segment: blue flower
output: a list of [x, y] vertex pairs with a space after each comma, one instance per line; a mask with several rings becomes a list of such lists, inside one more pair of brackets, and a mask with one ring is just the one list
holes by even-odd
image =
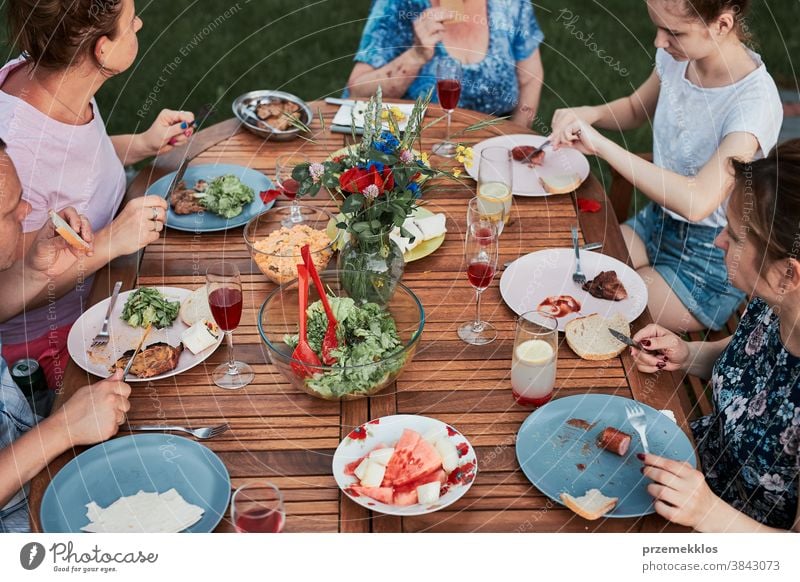
[[415, 198], [420, 198], [421, 194], [419, 184], [415, 182], [412, 182], [408, 184], [407, 189], [412, 192]]
[[399, 144], [399, 140], [391, 132], [384, 130], [374, 142], [373, 147], [377, 150], [385, 154], [394, 154]]

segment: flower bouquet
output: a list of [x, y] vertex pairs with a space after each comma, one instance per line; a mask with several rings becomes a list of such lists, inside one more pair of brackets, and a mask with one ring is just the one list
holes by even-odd
[[[399, 234], [413, 241], [413, 235], [402, 226], [417, 206], [423, 182], [434, 175], [450, 175], [430, 167], [426, 154], [412, 148], [419, 141], [425, 112], [431, 95], [417, 100], [402, 134], [393, 115], [386, 115], [380, 90], [370, 99], [365, 110], [362, 140], [325, 162], [301, 164], [294, 168], [291, 176], [299, 182], [298, 196], [316, 195], [323, 186], [337, 200], [341, 219], [337, 226], [349, 235], [340, 253], [338, 269], [349, 273], [349, 279], [342, 282], [351, 297], [383, 304], [390, 298], [403, 272], [404, 264], [402, 252], [389, 236], [394, 229], [399, 229]], [[389, 129], [384, 128], [384, 119]]]

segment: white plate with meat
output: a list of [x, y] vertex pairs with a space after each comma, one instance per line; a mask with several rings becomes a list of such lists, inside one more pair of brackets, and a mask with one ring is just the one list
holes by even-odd
[[647, 287], [639, 274], [625, 264], [612, 257], [591, 251], [581, 251], [581, 268], [587, 279], [587, 287], [597, 294], [608, 298], [597, 297], [574, 282], [572, 276], [575, 266], [575, 258], [573, 249], [561, 248], [543, 250], [527, 254], [514, 261], [503, 273], [500, 282], [500, 291], [504, 301], [517, 315], [538, 309], [552, 313], [558, 319], [559, 331], [563, 332], [566, 324], [575, 318], [596, 313], [608, 319], [618, 312], [629, 322], [633, 322], [646, 309], [648, 298]]
[[[631, 399], [601, 394], [582, 394], [553, 400], [535, 411], [523, 422], [516, 439], [516, 456], [524, 474], [541, 492], [561, 505], [560, 494], [565, 492], [576, 497], [591, 489], [599, 489], [605, 496], [618, 498], [617, 505], [605, 516], [619, 518], [640, 516], [653, 513], [652, 498], [645, 489], [651, 481], [641, 474], [642, 463], [635, 456], [644, 451], [639, 437], [627, 420], [625, 407], [634, 403]], [[644, 409], [647, 426], [647, 438], [651, 453], [668, 458], [697, 465], [696, 453], [688, 437], [675, 422], [660, 412], [642, 403], [636, 403]], [[603, 438], [603, 433], [615, 436]]]
[[[143, 328], [130, 326], [121, 316], [127, 299], [134, 291], [120, 292], [109, 320], [109, 341], [106, 345], [92, 346], [93, 339], [101, 329], [110, 298], [101, 301], [83, 313], [70, 330], [67, 343], [69, 354], [78, 366], [91, 374], [104, 378], [110, 376], [112, 366], [125, 363], [125, 352], [132, 350], [137, 346], [144, 332]], [[150, 348], [146, 356], [152, 374], [145, 377], [137, 376], [139, 355], [126, 382], [144, 382], [168, 378], [182, 373], [204, 362], [217, 348], [223, 340], [224, 334], [220, 332], [215, 344], [196, 354], [182, 346], [181, 336], [189, 327], [178, 316], [171, 325], [162, 329], [152, 328], [142, 349]], [[193, 292], [187, 289], [168, 287], [155, 287], [168, 300], [182, 303]]]
[[466, 438], [452, 427], [436, 419], [417, 415], [393, 415], [372, 420], [354, 429], [342, 440], [333, 457], [333, 474], [341, 490], [356, 503], [368, 509], [384, 514], [405, 516], [422, 515], [445, 508], [460, 499], [471, 486], [477, 473], [477, 459], [474, 449]]
[[536, 197], [548, 195], [539, 179], [558, 179], [563, 176], [577, 175], [581, 183], [587, 178], [590, 172], [589, 162], [583, 154], [573, 148], [563, 148], [555, 151], [548, 146], [544, 150], [544, 156], [538, 156], [533, 161], [525, 157], [530, 151], [542, 145], [547, 139], [543, 136], [524, 134], [513, 134], [500, 136], [481, 141], [473, 146], [473, 164], [469, 167], [465, 167], [466, 172], [474, 179], [478, 179], [480, 152], [487, 147], [504, 147], [519, 155], [515, 156], [522, 159], [512, 161], [513, 175], [512, 191], [515, 196]]

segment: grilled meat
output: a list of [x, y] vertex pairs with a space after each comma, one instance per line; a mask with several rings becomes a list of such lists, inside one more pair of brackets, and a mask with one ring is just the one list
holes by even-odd
[[197, 191], [191, 188], [187, 188], [184, 182], [181, 181], [170, 196], [170, 203], [176, 215], [186, 215], [204, 211], [204, 207], [200, 205], [199, 201], [195, 196]]
[[617, 301], [621, 301], [627, 299], [628, 293], [619, 279], [615, 271], [602, 271], [592, 280], [586, 282], [581, 288], [593, 296], [601, 299]]
[[[149, 378], [169, 372], [177, 367], [180, 355], [184, 348], [181, 342], [175, 348], [164, 342], [158, 342], [149, 345], [138, 354], [131, 368], [130, 373], [140, 378]], [[134, 349], [126, 351], [112, 366], [109, 372], [113, 373], [117, 369], [124, 369], [134, 352]]]
[[256, 117], [261, 120], [270, 128], [281, 131], [285, 131], [293, 127], [292, 118], [296, 120], [300, 120], [300, 106], [296, 103], [290, 101], [280, 100], [266, 102], [261, 102], [256, 105], [255, 110]]
[[544, 162], [545, 151], [541, 150], [537, 151], [538, 148], [534, 146], [517, 146], [511, 150], [513, 159], [517, 161], [528, 163], [529, 166], [533, 167], [542, 165]]

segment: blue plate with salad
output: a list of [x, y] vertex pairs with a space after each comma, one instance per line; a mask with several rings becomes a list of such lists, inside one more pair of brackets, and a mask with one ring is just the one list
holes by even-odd
[[[243, 166], [227, 164], [205, 164], [188, 167], [182, 180], [184, 187], [176, 189], [170, 197], [170, 207], [167, 214], [166, 225], [176, 230], [196, 233], [221, 231], [245, 225], [251, 218], [272, 207], [274, 200], [265, 205], [258, 194], [273, 187], [271, 180], [260, 172]], [[164, 197], [175, 175], [174, 171], [149, 186], [146, 194]]]

